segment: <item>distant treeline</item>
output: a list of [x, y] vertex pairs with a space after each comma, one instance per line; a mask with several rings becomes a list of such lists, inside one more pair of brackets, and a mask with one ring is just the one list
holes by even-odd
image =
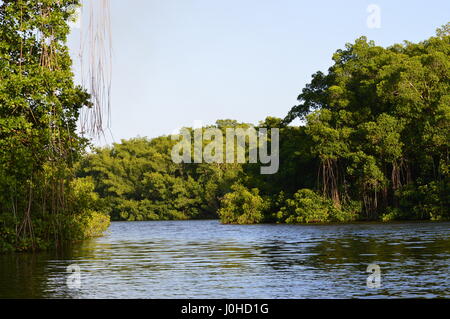
[[[78, 167], [78, 176], [92, 182], [112, 220], [145, 220], [219, 218], [225, 223], [250, 223], [271, 222], [294, 223], [341, 222], [360, 220], [378, 220], [387, 221], [397, 219], [441, 220], [450, 218], [449, 151], [450, 135], [450, 23], [437, 31], [437, 35], [417, 44], [407, 42], [386, 48], [380, 47], [362, 37], [333, 54], [334, 65], [325, 73], [317, 72], [298, 98], [299, 102], [284, 119], [269, 117], [256, 126], [263, 128], [280, 128], [279, 171], [272, 175], [260, 175], [260, 164], [227, 164], [223, 163], [175, 164], [171, 158], [171, 150], [175, 142], [166, 136], [151, 139], [139, 138], [123, 141], [110, 147], [99, 149], [83, 158]], [[213, 127], [221, 129], [240, 127], [247, 128], [252, 125], [230, 120], [219, 120]], [[291, 126], [293, 119], [300, 119], [305, 125]]]

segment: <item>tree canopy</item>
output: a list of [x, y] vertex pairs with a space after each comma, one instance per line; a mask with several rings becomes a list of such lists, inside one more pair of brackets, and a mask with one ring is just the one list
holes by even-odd
[[[172, 145], [168, 137], [129, 140], [105, 149], [100, 149], [83, 160], [82, 176], [93, 176], [96, 181], [96, 189], [103, 197], [112, 198], [112, 218], [133, 220], [150, 219], [219, 217], [226, 223], [275, 222], [317, 222], [363, 220], [420, 219], [449, 219], [449, 195], [450, 37], [447, 24], [438, 30], [435, 36], [419, 43], [406, 42], [386, 48], [381, 47], [363, 37], [337, 51], [333, 56], [334, 63], [326, 73], [317, 71], [298, 97], [299, 103], [282, 119], [268, 117], [254, 127], [269, 128], [280, 128], [280, 170], [275, 174], [261, 176], [258, 163], [234, 164], [202, 163], [198, 164], [174, 164], [169, 156]], [[251, 125], [231, 120], [218, 120], [214, 127], [223, 130], [227, 127], [250, 127]], [[304, 121], [303, 126], [290, 126], [296, 117]], [[113, 201], [120, 199], [120, 205]]]

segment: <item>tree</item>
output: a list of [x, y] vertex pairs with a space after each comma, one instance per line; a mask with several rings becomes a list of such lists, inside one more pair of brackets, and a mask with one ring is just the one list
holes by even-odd
[[[421, 207], [420, 196], [407, 196], [410, 200], [416, 197], [416, 202], [405, 205], [404, 194], [418, 191], [427, 185], [432, 189], [438, 189], [440, 207], [448, 201], [448, 166], [449, 126], [450, 58], [450, 44], [447, 24], [437, 31], [437, 36], [416, 44], [407, 42], [386, 48], [379, 47], [364, 37], [357, 39], [354, 44], [347, 44], [344, 50], [338, 50], [333, 57], [334, 63], [325, 74], [318, 71], [299, 97], [300, 104], [292, 108], [284, 121], [285, 125], [297, 117], [306, 121], [306, 132], [313, 140], [311, 151], [320, 160], [319, 179], [323, 194], [333, 200], [336, 207], [350, 199], [363, 201], [367, 218], [378, 218], [378, 214], [392, 207], [410, 211], [407, 215], [413, 216], [410, 207]], [[439, 214], [446, 215], [445, 211], [439, 208]]]
[[69, 29], [68, 22], [79, 4], [79, 0], [68, 0], [54, 1], [5, 0], [0, 2], [0, 214], [0, 249], [17, 249], [21, 250], [44, 248], [50, 244], [72, 239], [73, 230], [67, 227], [84, 227], [71, 222], [84, 213], [75, 209], [67, 199], [73, 191], [71, 184], [73, 163], [78, 159], [85, 146], [87, 141], [76, 134], [76, 126], [80, 110], [91, 105], [90, 98], [84, 89], [74, 84], [71, 69], [71, 61], [66, 44]]
[[267, 207], [267, 205], [261, 196], [259, 196], [259, 191], [255, 189], [248, 190], [245, 186], [238, 184], [234, 184], [231, 188], [231, 192], [227, 193], [221, 201], [221, 207], [218, 212], [222, 222], [228, 224], [253, 224], [262, 222], [264, 218], [264, 212]]

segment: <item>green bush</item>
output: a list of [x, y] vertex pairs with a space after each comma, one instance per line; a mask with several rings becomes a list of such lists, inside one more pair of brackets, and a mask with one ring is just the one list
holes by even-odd
[[91, 210], [85, 221], [83, 228], [83, 237], [86, 238], [101, 237], [110, 225], [110, 217], [102, 213], [96, 212]]
[[308, 189], [301, 189], [295, 193], [292, 199], [286, 199], [285, 204], [278, 213], [277, 216], [280, 222], [291, 223], [317, 223], [329, 221], [330, 209], [330, 202], [323, 198], [313, 191]]
[[331, 205], [330, 210], [330, 221], [335, 222], [349, 222], [357, 220], [359, 215], [360, 215], [362, 208], [362, 203], [359, 201], [348, 201], [338, 208], [333, 205]]
[[255, 188], [253, 189], [249, 189], [242, 185], [238, 184], [234, 184], [231, 188], [232, 191], [226, 194], [221, 201], [221, 207], [218, 212], [222, 223], [229, 224], [248, 224], [261, 223], [264, 219], [264, 212], [268, 206], [259, 194], [259, 190]]
[[405, 219], [405, 213], [401, 210], [397, 208], [392, 207], [388, 207], [384, 213], [380, 216], [381, 221], [386, 222]]
[[352, 202], [345, 206], [339, 207], [335, 207], [330, 199], [324, 198], [324, 197], [309, 189], [301, 189], [294, 194], [293, 198], [286, 199], [284, 205], [277, 214], [278, 222], [289, 223], [315, 223], [338, 222], [348, 222], [356, 219], [360, 206], [358, 202]]
[[72, 218], [68, 219], [67, 229], [70, 230], [72, 239], [83, 239], [102, 236], [103, 234], [108, 228], [110, 224], [110, 216], [104, 212], [105, 208], [104, 203], [94, 191], [94, 184], [92, 178], [89, 177], [85, 178], [78, 178], [73, 180], [70, 185], [71, 192], [69, 198], [72, 209]]
[[[43, 206], [31, 212], [33, 218], [31, 222], [32, 236], [17, 236], [17, 230], [23, 224], [22, 220], [23, 216], [18, 217], [0, 210], [0, 252], [39, 250], [45, 250], [59, 245], [65, 242], [78, 241], [88, 238], [101, 236], [110, 224], [110, 219], [109, 215], [105, 213], [104, 203], [94, 191], [94, 185], [91, 178], [77, 178], [68, 182], [64, 190], [64, 201], [58, 210], [53, 211], [47, 206]], [[44, 194], [45, 189], [42, 190]]]
[[397, 215], [395, 219], [407, 219], [408, 217], [411, 219], [427, 219], [436, 221], [441, 220], [446, 220], [450, 219], [450, 195], [449, 184], [444, 180], [442, 181], [434, 181], [424, 185], [417, 186], [412, 184], [405, 186], [396, 193], [397, 197], [399, 200], [399, 210], [402, 210]]

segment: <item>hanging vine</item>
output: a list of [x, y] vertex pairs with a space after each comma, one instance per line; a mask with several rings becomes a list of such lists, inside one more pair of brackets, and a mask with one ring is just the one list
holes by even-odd
[[92, 107], [89, 109], [83, 109], [80, 120], [82, 134], [87, 133], [94, 137], [99, 137], [103, 134], [104, 130], [110, 127], [111, 101], [112, 54], [111, 20], [110, 19], [110, 4], [109, 0], [85, 1], [86, 2], [82, 12], [87, 12], [88, 16], [88, 28], [81, 27], [79, 56], [81, 68], [81, 74], [82, 84], [90, 94], [92, 98]]

